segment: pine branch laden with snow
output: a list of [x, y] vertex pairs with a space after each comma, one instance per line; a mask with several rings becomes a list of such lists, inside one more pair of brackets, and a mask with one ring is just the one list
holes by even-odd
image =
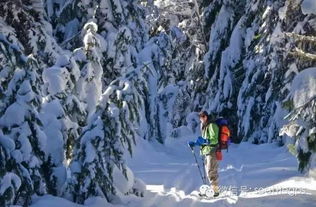
[[[285, 33], [285, 36], [289, 38], [294, 39], [296, 43], [296, 46], [288, 53], [298, 58], [304, 59], [307, 61], [315, 61], [316, 59], [316, 55], [305, 51], [304, 52], [303, 47], [306, 48], [314, 48], [312, 47], [316, 45], [316, 39], [314, 36], [298, 35], [300, 34], [290, 33]], [[301, 48], [298, 48], [299, 47]]]
[[84, 47], [87, 52], [90, 52], [93, 48], [101, 46], [96, 37], [97, 30], [98, 32], [98, 27], [96, 23], [92, 22], [89, 22], [84, 25], [83, 29], [85, 32], [86, 33], [83, 40], [84, 42]]
[[312, 36], [303, 35], [292, 33], [285, 32], [284, 34], [288, 37], [295, 39], [297, 41], [305, 41], [315, 43], [316, 41], [316, 37]]
[[295, 49], [291, 52], [289, 53], [291, 54], [295, 57], [301, 58], [309, 60], [311, 60], [315, 61], [316, 59], [316, 55], [314, 54], [308, 53], [298, 48], [293, 48]]
[[79, 70], [80, 75], [76, 84], [76, 93], [81, 102], [86, 103], [86, 111], [89, 117], [94, 112], [100, 100], [100, 97], [102, 93], [102, 84], [103, 70], [102, 66], [101, 61], [102, 56], [99, 54], [103, 52], [102, 51], [101, 46], [105, 46], [100, 44], [104, 39], [96, 33], [97, 29], [97, 25], [93, 22], [89, 22], [83, 27], [86, 32], [84, 39], [84, 47], [74, 50], [72, 57], [73, 66]]
[[35, 0], [31, 1], [22, 1], [20, 0], [16, 1], [4, 0], [0, 2], [0, 16], [4, 23], [13, 28], [15, 33], [14, 35], [18, 38], [20, 43], [23, 47], [24, 54], [28, 55], [32, 54], [37, 60], [39, 65], [43, 67], [53, 63], [62, 51], [58, 44], [56, 42], [54, 38], [51, 38], [52, 33], [52, 29], [50, 23], [46, 21], [44, 16], [45, 14], [44, 5], [43, 1], [39, 1]]
[[[104, 68], [104, 74], [102, 79], [104, 89], [110, 82], [128, 71], [132, 67], [137, 67], [136, 53], [140, 50], [148, 39], [147, 30], [147, 26], [143, 15], [144, 11], [135, 1], [111, 0], [85, 1], [77, 4], [74, 0], [69, 2], [59, 9], [60, 16], [56, 18], [56, 28], [60, 37], [60, 40], [65, 47], [72, 50], [80, 46], [81, 36], [84, 36], [84, 48], [89, 51], [89, 48], [98, 43], [102, 51], [99, 51], [100, 61]], [[80, 32], [82, 27], [86, 27], [85, 33]], [[93, 31], [86, 31], [91, 27]], [[66, 16], [67, 21], [63, 21]], [[94, 34], [98, 31], [97, 35]]]

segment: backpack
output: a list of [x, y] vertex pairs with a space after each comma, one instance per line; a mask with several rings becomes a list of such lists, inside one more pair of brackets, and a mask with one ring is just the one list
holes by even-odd
[[228, 126], [228, 122], [227, 120], [223, 118], [220, 118], [215, 121], [219, 128], [218, 143], [219, 141], [219, 150], [227, 149], [228, 152], [228, 147], [230, 140], [231, 133], [230, 130]]

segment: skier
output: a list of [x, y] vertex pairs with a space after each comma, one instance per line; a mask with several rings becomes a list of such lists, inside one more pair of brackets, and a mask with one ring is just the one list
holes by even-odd
[[214, 192], [214, 197], [215, 197], [219, 196], [218, 175], [218, 163], [216, 157], [216, 151], [218, 147], [218, 137], [219, 129], [217, 125], [215, 123], [215, 119], [205, 111], [203, 111], [199, 113], [199, 117], [201, 122], [201, 125], [202, 137], [199, 137], [195, 142], [191, 141], [187, 144], [192, 148], [195, 146], [200, 146], [200, 153], [203, 157], [204, 155], [205, 170], [209, 180], [213, 188]]

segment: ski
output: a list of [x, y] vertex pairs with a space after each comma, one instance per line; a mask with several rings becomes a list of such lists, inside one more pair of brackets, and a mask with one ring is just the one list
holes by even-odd
[[207, 200], [211, 200], [215, 199], [213, 200], [220, 199], [227, 197], [227, 196], [220, 194], [218, 196], [214, 197], [214, 195], [210, 196], [204, 195], [206, 194], [201, 194], [199, 193], [198, 195], [201, 200], [205, 200], [203, 199]]

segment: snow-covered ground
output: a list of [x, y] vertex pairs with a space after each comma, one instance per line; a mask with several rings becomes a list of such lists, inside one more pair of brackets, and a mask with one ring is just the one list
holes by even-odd
[[[151, 144], [144, 140], [139, 140], [137, 149], [135, 149], [133, 158], [127, 159], [128, 165], [133, 171], [135, 176], [143, 180], [146, 184], [146, 192], [143, 198], [132, 195], [124, 197], [121, 204], [114, 205], [107, 203], [102, 199], [98, 198], [94, 198], [87, 201], [85, 206], [94, 207], [108, 206], [151, 207], [179, 206], [183, 207], [188, 206], [229, 206], [231, 205], [244, 207], [247, 206], [276, 206], [280, 207], [285, 206], [304, 206], [309, 207], [314, 205], [316, 201], [316, 180], [310, 177], [306, 177], [297, 172], [297, 161], [292, 155], [288, 153], [285, 147], [278, 147], [274, 144], [253, 145], [248, 143], [243, 143], [239, 145], [231, 145], [228, 153], [224, 152], [224, 159], [220, 163], [219, 171], [221, 190], [222, 192], [219, 198], [208, 200], [198, 198], [198, 189], [202, 182], [191, 151], [186, 145], [187, 141], [194, 138], [186, 137], [188, 138], [169, 140], [165, 146]], [[56, 206], [75, 207], [82, 206], [74, 204], [62, 199], [49, 196], [36, 199], [32, 207], [44, 207]], [[195, 153], [198, 155], [198, 149]]]
[[301, 7], [304, 14], [316, 14], [316, 1], [314, 0], [304, 0], [302, 3]]

